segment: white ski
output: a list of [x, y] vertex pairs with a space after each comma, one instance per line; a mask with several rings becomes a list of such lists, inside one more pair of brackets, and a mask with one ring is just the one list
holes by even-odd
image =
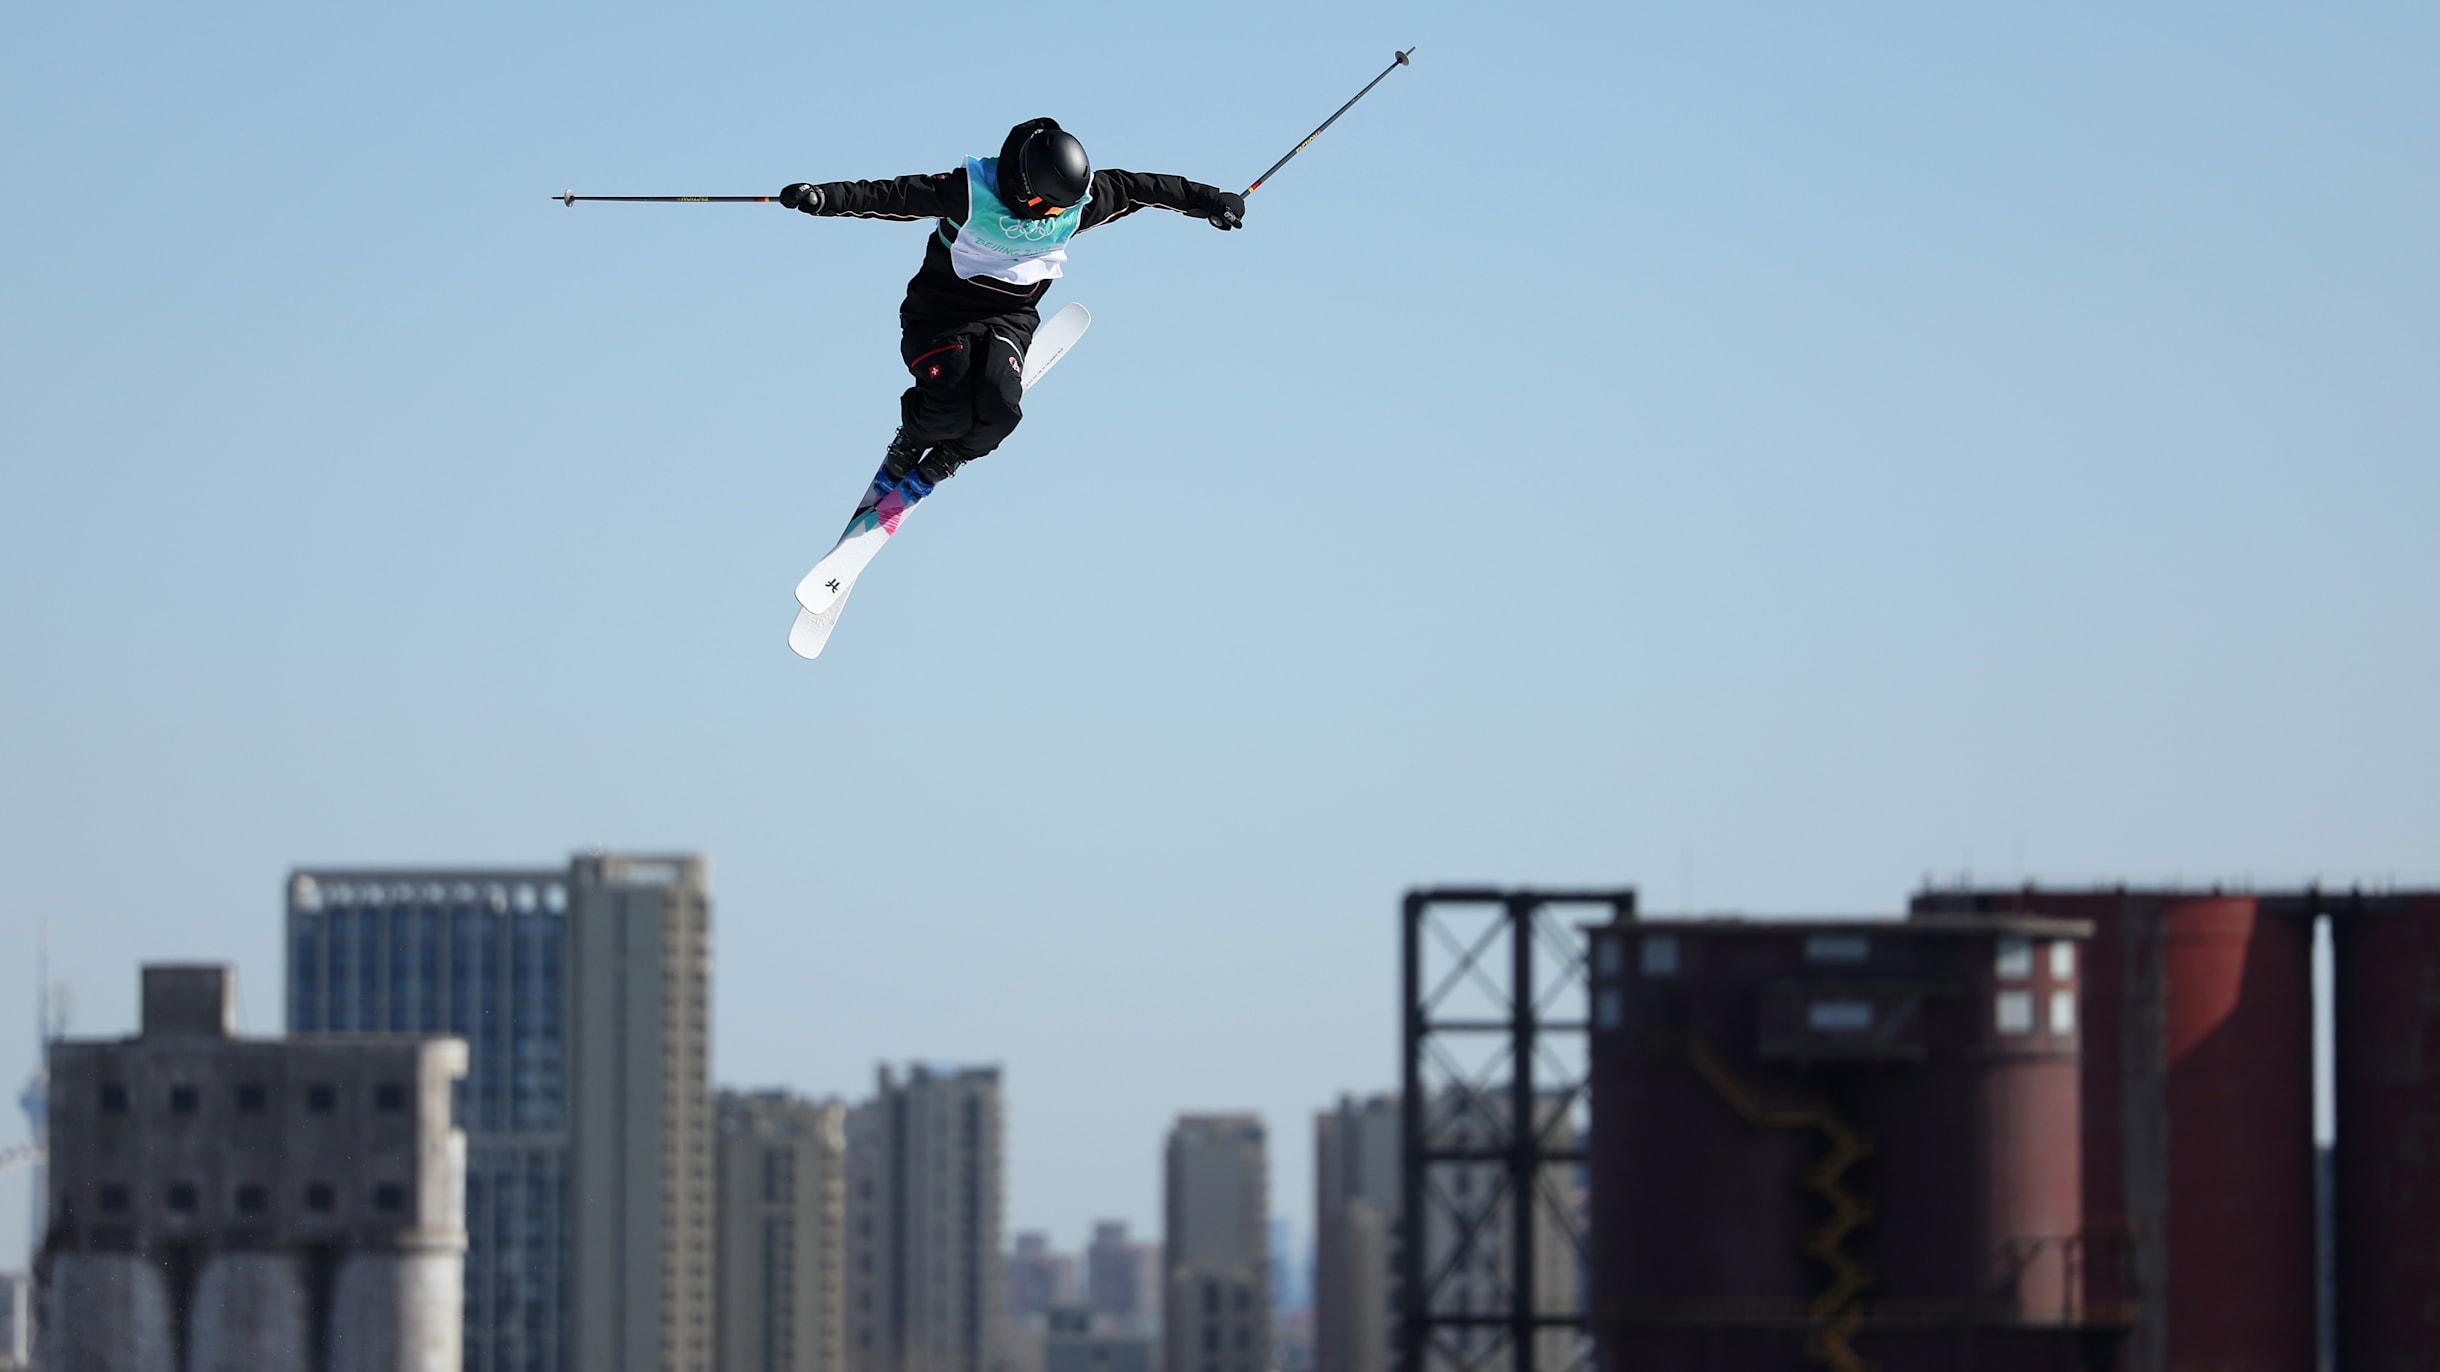
[[[892, 493], [878, 507], [859, 509], [833, 548], [796, 587], [799, 610], [789, 634], [789, 646], [800, 656], [811, 660], [820, 654], [856, 581], [910, 510]], [[1069, 303], [1037, 329], [1024, 361], [1021, 385], [1028, 392], [1068, 352], [1091, 324], [1090, 312], [1080, 303]]]

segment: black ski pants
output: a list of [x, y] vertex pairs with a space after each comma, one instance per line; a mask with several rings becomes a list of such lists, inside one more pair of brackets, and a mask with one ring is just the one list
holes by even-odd
[[[901, 398], [902, 424], [891, 446], [893, 462], [908, 461], [926, 481], [938, 483], [966, 462], [990, 453], [1009, 436], [1022, 419], [1022, 365], [1040, 316], [1030, 311], [963, 324], [903, 319], [902, 356], [914, 379]], [[912, 454], [931, 451], [917, 463]]]

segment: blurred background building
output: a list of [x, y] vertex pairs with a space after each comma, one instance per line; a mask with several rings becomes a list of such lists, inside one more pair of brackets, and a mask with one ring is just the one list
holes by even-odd
[[145, 967], [138, 1037], [54, 1043], [52, 1227], [38, 1270], [44, 1298], [42, 1366], [52, 1372], [181, 1372], [243, 1367], [268, 1372], [451, 1368], [460, 1360], [465, 1137], [451, 1126], [451, 1089], [467, 1068], [464, 1043], [448, 1038], [238, 1040], [234, 1035], [234, 971], [222, 966]]
[[27, 1365], [31, 1355], [33, 1329], [30, 1276], [22, 1272], [0, 1272], [0, 1372], [16, 1372]]
[[846, 1356], [850, 1372], [994, 1372], [1001, 1362], [1006, 1320], [1002, 1242], [1003, 1168], [1001, 1080], [998, 1067], [949, 1068], [916, 1065], [901, 1079], [887, 1066], [878, 1071], [876, 1095], [848, 1114], [848, 1334]]
[[468, 1043], [470, 1068], [457, 1099], [468, 1138], [465, 1372], [628, 1372], [634, 1368], [708, 1369], [711, 1362], [711, 1108], [708, 1076], [709, 883], [702, 857], [581, 856], [562, 869], [298, 869], [287, 883], [288, 1023], [292, 1035], [455, 1034]]
[[1315, 1116], [1315, 1199], [1314, 1344], [1316, 1372], [1389, 1372], [1395, 1346], [1397, 1247], [1400, 1234], [1402, 1119], [1397, 1095], [1342, 1096], [1336, 1107]]
[[1133, 1242], [1123, 1221], [1099, 1221], [1094, 1224], [1092, 1240], [1086, 1252], [1087, 1307], [1104, 1326], [1151, 1336], [1158, 1331], [1163, 1283], [1162, 1245], [1158, 1242]]
[[1079, 1265], [1075, 1255], [1056, 1251], [1045, 1234], [1037, 1231], [1018, 1232], [1007, 1262], [1007, 1309], [1014, 1321], [1047, 1316], [1052, 1310], [1076, 1306], [1081, 1296]]
[[1155, 1339], [1147, 1333], [1109, 1326], [1083, 1307], [1056, 1308], [1048, 1314], [1043, 1339], [1042, 1372], [1157, 1372]]
[[717, 1365], [722, 1372], [845, 1372], [847, 1107], [836, 1101], [815, 1102], [780, 1091], [745, 1093], [723, 1091], [717, 1101]]
[[1268, 1161], [1265, 1128], [1258, 1117], [1245, 1114], [1181, 1115], [1169, 1136], [1165, 1166], [1165, 1275], [1163, 1372], [1267, 1372], [1273, 1365], [1268, 1241]]

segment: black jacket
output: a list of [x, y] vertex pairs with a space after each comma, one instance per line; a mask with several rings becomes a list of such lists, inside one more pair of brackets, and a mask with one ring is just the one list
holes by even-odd
[[[1034, 313], [1034, 306], [1051, 285], [1047, 280], [1022, 287], [986, 278], [959, 278], [952, 268], [947, 242], [968, 214], [967, 172], [961, 167], [950, 172], [880, 180], [821, 183], [821, 215], [904, 221], [939, 220], [937, 230], [929, 237], [924, 262], [910, 282], [901, 310], [902, 326], [911, 331], [943, 332], [980, 320]], [[1220, 189], [1174, 176], [1104, 168], [1094, 172], [1090, 199], [1084, 206], [1079, 234], [1151, 206], [1204, 217], [1220, 212]]]

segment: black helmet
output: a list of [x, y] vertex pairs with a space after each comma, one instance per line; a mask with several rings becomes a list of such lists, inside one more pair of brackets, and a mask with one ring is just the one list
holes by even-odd
[[1015, 126], [1003, 147], [999, 165], [1002, 199], [1022, 217], [1043, 217], [1078, 204], [1090, 189], [1092, 174], [1091, 163], [1079, 140], [1059, 128], [1055, 120], [1041, 117]]

